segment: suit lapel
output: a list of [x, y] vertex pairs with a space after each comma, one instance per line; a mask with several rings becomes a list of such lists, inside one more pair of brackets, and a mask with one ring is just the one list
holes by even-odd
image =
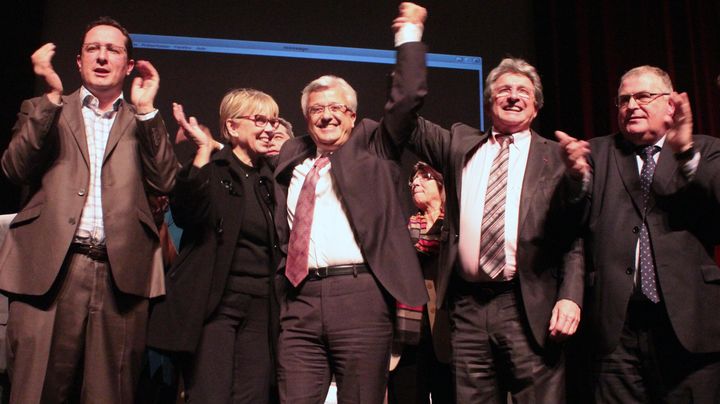
[[[279, 190], [280, 196], [276, 191], [276, 214], [274, 219], [276, 225], [278, 240], [280, 240], [281, 250], [287, 254], [287, 244], [289, 240], [289, 228], [287, 220], [287, 203], [288, 189], [294, 167], [315, 153], [316, 149], [314, 144], [308, 135], [288, 141], [284, 145], [274, 174], [276, 190]], [[284, 156], [287, 150], [288, 157]]]
[[[670, 147], [664, 145], [661, 150], [653, 178], [652, 187], [659, 186], [663, 188], [667, 188], [667, 182], [671, 181], [678, 167]], [[651, 211], [656, 204], [655, 193], [651, 191], [648, 203], [647, 212]]]
[[67, 105], [62, 109], [66, 112], [62, 115], [76, 142], [86, 165], [89, 170], [89, 155], [85, 128], [80, 97], [80, 90], [66, 97], [63, 97], [63, 103]]
[[110, 132], [103, 159], [103, 165], [119, 141], [126, 133], [126, 128], [135, 120], [134, 113], [124, 100], [120, 106], [119, 110]]
[[615, 140], [616, 147], [613, 150], [613, 158], [617, 170], [625, 188], [631, 199], [637, 211], [642, 213], [642, 193], [636, 157], [633, 146], [627, 142], [618, 134]]
[[518, 228], [521, 229], [531, 206], [533, 206], [533, 200], [539, 185], [543, 182], [548, 171], [549, 158], [548, 153], [547, 141], [534, 132], [531, 132], [531, 139], [521, 193], [521, 199], [519, 209]]
[[278, 161], [278, 165], [275, 171], [276, 180], [286, 188], [289, 184], [289, 179], [292, 175], [292, 169], [306, 159], [312, 156], [316, 152], [316, 148], [310, 136], [305, 136], [298, 138], [298, 142], [288, 142], [282, 147], [291, 146], [292, 148], [287, 159], [283, 158], [282, 161]]

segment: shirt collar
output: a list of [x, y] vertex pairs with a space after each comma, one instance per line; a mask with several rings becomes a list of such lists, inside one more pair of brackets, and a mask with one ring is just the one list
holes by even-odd
[[[518, 132], [511, 134], [513, 138], [513, 144], [529, 139], [531, 135], [530, 129], [526, 129], [526, 130]], [[497, 143], [496, 136], [501, 135], [508, 135], [499, 132], [493, 127], [491, 130], [491, 135], [487, 139], [493, 143]]]
[[[99, 113], [99, 99], [91, 93], [88, 89], [81, 85], [80, 93], [80, 97], [82, 101], [82, 105], [91, 109]], [[113, 105], [112, 112], [117, 112], [124, 101], [122, 91], [119, 96], [114, 100]]]

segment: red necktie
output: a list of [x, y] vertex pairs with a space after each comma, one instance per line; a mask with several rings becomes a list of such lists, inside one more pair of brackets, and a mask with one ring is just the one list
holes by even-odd
[[308, 262], [309, 244], [313, 219], [315, 202], [315, 191], [319, 176], [319, 170], [329, 163], [329, 158], [325, 156], [321, 156], [315, 162], [313, 167], [307, 175], [301, 189], [296, 206], [292, 229], [290, 234], [287, 259], [285, 272], [286, 276], [294, 286], [297, 286], [304, 280], [308, 273]]

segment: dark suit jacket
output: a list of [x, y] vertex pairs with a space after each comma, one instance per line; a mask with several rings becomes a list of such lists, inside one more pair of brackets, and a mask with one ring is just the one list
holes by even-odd
[[[417, 42], [402, 45], [398, 51], [397, 62], [389, 100], [385, 107], [384, 116], [380, 123], [365, 119], [357, 123], [348, 141], [330, 156], [331, 172], [336, 188], [347, 211], [356, 239], [373, 274], [383, 287], [396, 299], [406, 304], [418, 306], [426, 302], [427, 298], [421, 270], [406, 225], [406, 219], [398, 197], [398, 184], [405, 179], [400, 177], [399, 162], [403, 146], [414, 126], [416, 113], [426, 92], [425, 45]], [[305, 159], [316, 154], [316, 148], [309, 135], [289, 140], [283, 145], [275, 173], [276, 216], [275, 220], [282, 251], [286, 255], [289, 236], [289, 228], [287, 220], [287, 192], [293, 169]]]
[[[714, 260], [713, 247], [720, 242], [720, 140], [697, 134], [694, 138], [694, 146], [702, 155], [695, 177], [690, 182], [685, 178], [669, 147], [664, 147], [660, 153], [653, 181], [647, 217], [647, 222], [655, 259], [662, 299], [674, 330], [681, 344], [690, 352], [720, 352], [720, 270]], [[625, 319], [628, 303], [633, 290], [635, 269], [635, 254], [642, 217], [641, 212], [642, 200], [638, 168], [634, 148], [619, 134], [591, 139], [591, 163], [594, 175], [587, 201], [587, 251], [590, 262], [590, 272], [592, 316], [602, 352], [611, 352], [617, 345]]]
[[[517, 248], [517, 269], [525, 312], [534, 338], [540, 346], [544, 346], [552, 308], [558, 299], [569, 299], [581, 306], [583, 297], [584, 268], [581, 245], [573, 242], [574, 227], [564, 220], [563, 193], [567, 184], [560, 146], [555, 142], [543, 138], [533, 132], [523, 184], [520, 206]], [[444, 242], [441, 248], [437, 288], [437, 301], [442, 305], [448, 293], [452, 272], [459, 263], [458, 256], [460, 205], [462, 186], [462, 171], [467, 161], [487, 139], [488, 135], [463, 124], [456, 124], [448, 131], [420, 117], [416, 131], [412, 134], [410, 145], [420, 158], [443, 173], [446, 194]]]
[[[180, 252], [166, 278], [167, 296], [153, 307], [149, 325], [148, 345], [169, 351], [194, 352], [199, 341], [204, 323], [214, 312], [224, 293], [241, 229], [244, 205], [247, 198], [263, 197], [262, 193], [272, 192], [272, 171], [266, 163], [258, 166], [260, 176], [265, 177], [265, 185], [256, 184], [256, 195], [244, 195], [242, 180], [243, 173], [236, 171], [230, 161], [233, 157], [231, 148], [227, 146], [214, 155], [211, 162], [199, 170], [190, 164], [182, 170], [178, 177], [176, 189], [171, 199], [173, 218], [183, 230]], [[268, 199], [268, 216], [271, 261], [277, 263], [279, 256], [276, 244], [271, 209], [272, 203]], [[278, 304], [273, 291], [274, 277], [273, 273], [268, 292], [272, 308], [271, 335], [277, 335]]]
[[[45, 96], [24, 101], [13, 131], [13, 138], [2, 158], [2, 167], [6, 175], [16, 183], [28, 185], [31, 190], [29, 202], [18, 214], [0, 251], [0, 289], [13, 294], [30, 295], [43, 295], [49, 290], [59, 272], [74, 236], [87, 195], [90, 173], [88, 151], [79, 91], [62, 98], [63, 105], [59, 107], [50, 102]], [[147, 200], [147, 190], [160, 194], [170, 192], [174, 184], [177, 164], [165, 126], [159, 114], [148, 122], [135, 119], [135, 107], [122, 102], [108, 139], [102, 171], [102, 200], [107, 249], [113, 278], [120, 292], [148, 297], [164, 294], [162, 261], [158, 234]]]

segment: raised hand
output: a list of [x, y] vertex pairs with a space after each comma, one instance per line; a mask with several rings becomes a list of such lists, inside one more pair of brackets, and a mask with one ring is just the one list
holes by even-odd
[[673, 92], [670, 96], [670, 100], [675, 109], [672, 117], [668, 117], [669, 129], [666, 135], [666, 142], [672, 149], [676, 153], [684, 152], [692, 147], [693, 143], [692, 137], [693, 123], [692, 113], [689, 100], [687, 93], [679, 93]]
[[399, 5], [399, 10], [398, 17], [394, 18], [392, 26], [393, 32], [397, 32], [404, 24], [409, 23], [417, 25], [421, 30], [424, 26], [424, 23], [427, 17], [427, 11], [425, 8], [413, 3], [408, 2], [404, 2]]
[[62, 82], [59, 76], [55, 71], [52, 65], [51, 61], [55, 53], [56, 46], [52, 43], [47, 43], [34, 52], [31, 57], [34, 73], [38, 76], [44, 78], [46, 84], [48, 88], [47, 97], [56, 104], [60, 104], [63, 90]]
[[178, 123], [183, 129], [186, 135], [200, 148], [208, 148], [213, 149], [217, 147], [217, 142], [207, 133], [203, 131], [195, 117], [191, 117], [187, 119], [182, 105], [177, 103], [173, 103], [173, 115]]
[[158, 92], [160, 79], [157, 71], [149, 61], [140, 60], [135, 63], [135, 68], [140, 75], [133, 80], [131, 88], [131, 97], [132, 103], [136, 106], [138, 114], [145, 114], [154, 111], [154, 100]]
[[565, 153], [563, 155], [566, 166], [572, 176], [580, 179], [590, 173], [591, 168], [586, 157], [590, 154], [590, 147], [588, 142], [586, 141], [576, 139], [564, 132], [560, 131], [555, 131], [556, 137], [563, 148]]

